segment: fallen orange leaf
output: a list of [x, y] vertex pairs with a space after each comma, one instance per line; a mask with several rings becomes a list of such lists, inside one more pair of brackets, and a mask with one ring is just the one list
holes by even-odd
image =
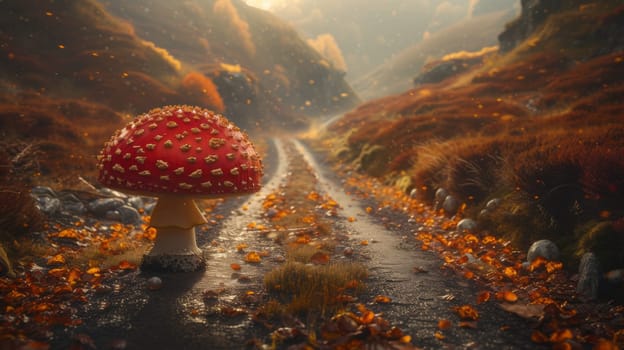
[[65, 264], [66, 260], [65, 259], [61, 254], [58, 254], [48, 259], [47, 264], [48, 265], [60, 265]]
[[249, 263], [258, 263], [261, 261], [261, 257], [257, 252], [253, 251], [251, 252], [249, 252], [245, 257], [245, 261]]
[[503, 270], [503, 274], [507, 277], [511, 279], [512, 279], [517, 276], [517, 271], [512, 267], [507, 267]]
[[232, 263], [230, 266], [233, 270], [237, 271], [241, 270], [241, 266], [240, 265], [236, 263]]
[[477, 323], [474, 321], [462, 321], [459, 323], [459, 327], [463, 328], [467, 328], [476, 329], [477, 327]]
[[100, 273], [100, 268], [98, 267], [91, 267], [93, 268], [89, 268], [86, 272], [89, 274], [95, 275], [96, 274]]
[[369, 324], [373, 322], [374, 320], [374, 314], [372, 311], [368, 310], [367, 310], [363, 312], [361, 317], [360, 318], [360, 322], [363, 324]]
[[389, 303], [391, 302], [391, 298], [387, 296], [381, 295], [377, 295], [374, 300], [377, 303]]
[[482, 291], [478, 293], [477, 298], [477, 304], [480, 304], [486, 302], [490, 299], [490, 295], [491, 295], [489, 291]]
[[138, 266], [125, 260], [124, 260], [120, 262], [118, 266], [120, 270], [131, 270], [136, 268]]
[[438, 327], [440, 330], [444, 330], [450, 328], [452, 324], [450, 323], [452, 322], [447, 319], [442, 319], [438, 321]]
[[240, 252], [241, 251], [243, 251], [246, 247], [247, 249], [247, 244], [243, 243], [241, 243], [236, 246], [236, 250]]
[[410, 343], [411, 341], [411, 336], [409, 335], [404, 335], [406, 336], [401, 337], [399, 341], [404, 344]]
[[512, 303], [517, 301], [518, 299], [518, 297], [514, 292], [510, 291], [505, 291], [504, 294], [504, 300]]
[[318, 265], [324, 265], [328, 263], [329, 263], [330, 259], [329, 255], [323, 252], [318, 252], [314, 253], [310, 258], [310, 262], [313, 264]]
[[571, 330], [569, 329], [561, 329], [563, 330], [558, 330], [552, 333], [549, 338], [550, 342], [555, 343], [559, 343], [569, 339], [573, 339], [573, 334]]
[[480, 317], [476, 309], [469, 305], [464, 305], [454, 308], [454, 309], [459, 316], [461, 320], [476, 320]]

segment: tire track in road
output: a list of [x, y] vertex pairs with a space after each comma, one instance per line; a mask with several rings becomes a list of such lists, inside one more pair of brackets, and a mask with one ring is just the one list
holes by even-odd
[[[385, 318], [412, 337], [414, 345], [426, 348], [450, 347], [488, 349], [533, 349], [537, 346], [530, 341], [530, 332], [525, 321], [504, 312], [491, 304], [480, 306], [482, 315], [475, 330], [455, 327], [451, 330], [443, 332], [446, 338], [442, 341], [435, 338], [435, 332], [439, 330], [437, 326], [440, 319], [459, 320], [451, 308], [466, 304], [474, 305], [478, 290], [475, 286], [439, 269], [442, 263], [437, 255], [410, 246], [400, 235], [387, 229], [361, 207], [360, 202], [347, 193], [336, 178], [333, 172], [319, 163], [305, 145], [300, 140], [293, 140], [297, 150], [316, 173], [319, 181], [319, 190], [330, 195], [341, 207], [339, 214], [342, 218], [342, 226], [357, 241], [368, 240], [371, 244], [362, 248], [370, 259], [367, 263], [371, 275], [367, 284], [367, 297], [371, 300], [377, 295], [385, 295], [392, 299], [392, 303], [375, 305], [374, 311], [383, 313]], [[516, 333], [500, 330], [504, 324], [516, 329]], [[423, 267], [428, 273], [414, 273], [414, 267]], [[412, 236], [412, 232], [403, 232], [408, 237]], [[356, 220], [347, 220], [350, 216]]]

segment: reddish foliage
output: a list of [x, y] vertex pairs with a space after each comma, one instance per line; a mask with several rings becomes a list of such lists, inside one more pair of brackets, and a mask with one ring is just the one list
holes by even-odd
[[213, 109], [218, 112], [223, 112], [225, 108], [224, 103], [218, 91], [216, 86], [210, 78], [198, 72], [191, 72], [186, 75], [182, 81], [182, 87], [185, 91], [185, 94], [197, 99], [199, 103]]

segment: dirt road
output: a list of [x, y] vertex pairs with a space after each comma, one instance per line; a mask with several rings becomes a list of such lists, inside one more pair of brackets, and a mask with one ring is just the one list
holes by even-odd
[[[474, 306], [480, 315], [478, 320], [460, 325], [454, 308], [464, 305], [474, 305], [478, 289], [472, 282], [441, 268], [443, 261], [433, 253], [421, 250], [413, 236], [420, 226], [406, 217], [365, 210], [370, 204], [348, 193], [338, 177], [302, 142], [290, 139], [274, 139], [270, 143], [265, 184], [260, 192], [246, 198], [227, 200], [216, 208], [211, 217], [216, 218], [209, 226], [198, 228], [198, 242], [209, 261], [205, 272], [181, 274], [160, 274], [163, 284], [159, 290], [149, 290], [147, 280], [154, 275], [136, 271], [121, 275], [111, 284], [113, 291], [94, 296], [84, 311], [84, 323], [77, 332], [88, 335], [99, 348], [158, 349], [230, 349], [245, 348], [254, 338], [256, 343], [271, 344], [270, 330], [254, 321], [254, 309], [267, 300], [264, 277], [267, 272], [283, 264], [287, 254], [282, 245], [272, 238], [270, 219], [263, 204], [269, 194], [279, 192], [299, 174], [292, 167], [293, 160], [306, 163], [316, 180], [312, 186], [318, 194], [330, 196], [338, 205], [336, 211], [329, 213], [332, 229], [345, 237], [334, 249], [334, 264], [351, 259], [364, 264], [369, 272], [366, 289], [358, 300], [411, 337], [411, 344], [419, 348], [532, 349], [537, 347], [530, 339], [531, 327], [527, 321], [500, 309], [495, 302]], [[247, 263], [244, 258], [249, 251], [262, 252], [263, 260], [258, 263]], [[439, 326], [439, 320], [451, 320], [454, 326], [443, 331]], [[389, 303], [373, 303], [374, 297], [382, 295], [391, 299]], [[311, 333], [318, 333], [313, 324], [306, 325], [301, 326]], [[281, 231], [296, 231], [299, 227], [280, 227]], [[343, 255], [344, 248], [355, 250], [355, 254]], [[401, 224], [388, 229], [388, 220]]]

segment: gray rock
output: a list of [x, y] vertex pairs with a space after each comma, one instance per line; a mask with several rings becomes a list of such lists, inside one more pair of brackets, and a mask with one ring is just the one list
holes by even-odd
[[31, 189], [31, 192], [34, 196], [39, 197], [45, 196], [52, 197], [57, 197], [57, 195], [55, 191], [49, 187], [45, 186], [36, 186]]
[[144, 206], [144, 213], [149, 215], [153, 210], [156, 205], [157, 201], [151, 201], [153, 202], [146, 203]]
[[116, 209], [125, 204], [124, 200], [119, 198], [102, 198], [94, 200], [87, 205], [89, 211], [93, 213], [97, 216], [102, 217], [108, 212]]
[[266, 213], [266, 216], [269, 218], [274, 218], [278, 213], [277, 209], [273, 208], [269, 208]]
[[468, 218], [464, 218], [457, 223], [456, 229], [461, 232], [466, 231], [470, 232], [474, 232], [477, 228], [477, 223], [475, 220]]
[[439, 202], [443, 202], [448, 195], [448, 192], [443, 188], [438, 188], [435, 193], [435, 200]]
[[101, 218], [112, 221], [117, 221], [121, 222], [121, 213], [117, 210], [110, 210], [105, 213], [104, 214]]
[[61, 201], [57, 198], [46, 196], [42, 196], [40, 197], [36, 197], [36, 205], [38, 209], [42, 212], [47, 215], [51, 215], [59, 211], [61, 207]]
[[581, 294], [590, 299], [594, 300], [598, 298], [600, 278], [600, 267], [598, 259], [593, 253], [589, 252], [582, 256], [579, 268], [579, 278], [577, 284], [577, 293]]
[[115, 210], [118, 211], [120, 215], [120, 221], [125, 224], [133, 224], [137, 225], [141, 223], [142, 219], [142, 218], [140, 214], [136, 209], [132, 207], [127, 205], [124, 205], [120, 207]]
[[63, 211], [65, 211], [73, 214], [77, 214], [81, 215], [86, 213], [87, 211], [86, 207], [82, 202], [78, 201], [79, 202], [63, 202], [62, 205]]
[[453, 196], [451, 195], [447, 195], [442, 204], [442, 207], [446, 213], [451, 214], [451, 215], [456, 213], [459, 208], [460, 204], [458, 200]]
[[533, 243], [530, 247], [527, 253], [527, 261], [531, 263], [538, 257], [540, 256], [547, 260], [552, 261], [557, 261], [559, 258], [559, 250], [557, 246], [553, 242], [549, 240], [540, 240]]
[[162, 279], [156, 276], [152, 277], [147, 280], [147, 288], [150, 290], [158, 290], [162, 288], [163, 283]]
[[501, 203], [501, 199], [499, 198], [493, 198], [486, 203], [486, 209], [492, 211], [496, 209]]
[[104, 195], [109, 196], [125, 199], [129, 197], [125, 194], [121, 192], [108, 188], [103, 188], [99, 189], [99, 192]]
[[126, 201], [126, 203], [131, 206], [135, 209], [138, 209], [136, 210], [143, 208], [144, 204], [143, 200], [141, 197], [137, 196], [130, 196]]
[[71, 193], [66, 193], [61, 196], [62, 204], [62, 210], [68, 212], [75, 214], [83, 214], [87, 211], [86, 207], [82, 201], [75, 195]]

